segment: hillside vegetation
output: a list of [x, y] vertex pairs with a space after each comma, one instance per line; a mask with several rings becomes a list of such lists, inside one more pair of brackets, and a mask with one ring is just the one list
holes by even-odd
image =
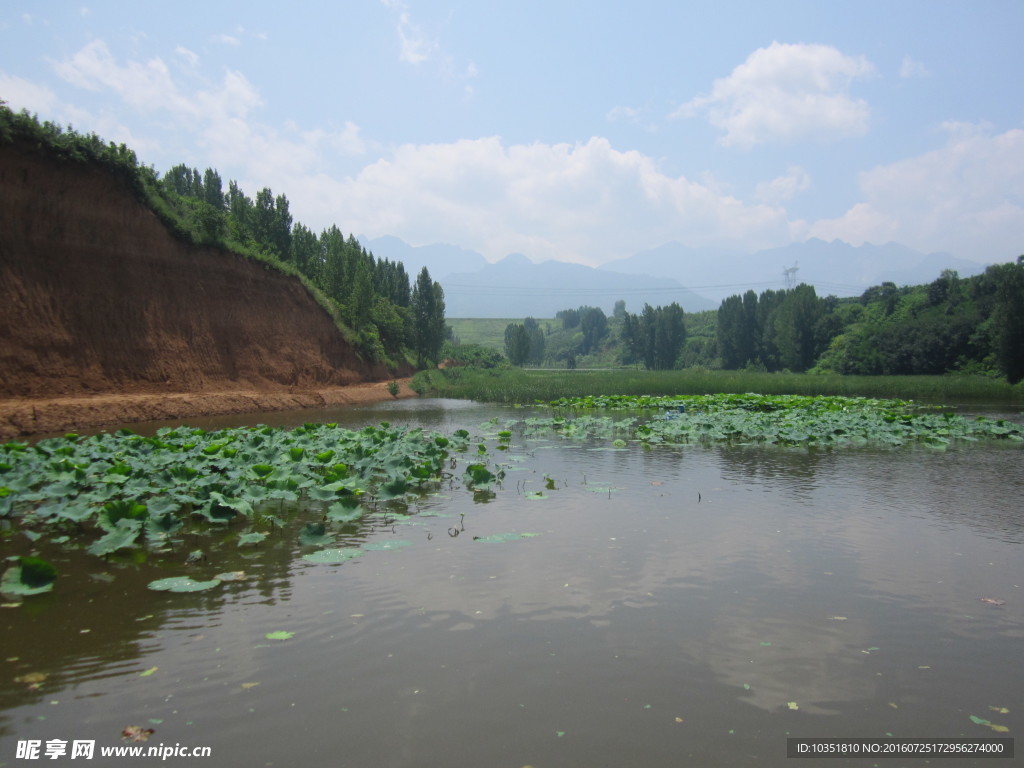
[[346, 237], [335, 224], [317, 234], [291, 216], [288, 198], [264, 186], [252, 199], [233, 180], [225, 184], [216, 169], [197, 170], [179, 164], [162, 176], [152, 168], [140, 163], [131, 148], [104, 141], [95, 134], [81, 134], [51, 122], [43, 122], [26, 112], [15, 113], [0, 102], [0, 145], [12, 145], [69, 163], [104, 168], [129, 187], [139, 201], [154, 211], [176, 238], [187, 244], [227, 250], [298, 278], [332, 317], [339, 329], [366, 359], [394, 366], [414, 357], [420, 364], [437, 359], [445, 334], [443, 290], [424, 267], [412, 285], [401, 263], [375, 258], [351, 234]]

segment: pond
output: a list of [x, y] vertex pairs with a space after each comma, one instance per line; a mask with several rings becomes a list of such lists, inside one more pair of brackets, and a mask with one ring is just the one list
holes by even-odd
[[[505, 473], [489, 491], [470, 492], [454, 478], [406, 507], [381, 504], [338, 534], [335, 546], [359, 542], [365, 554], [336, 564], [311, 562], [296, 538], [272, 537], [256, 547], [220, 547], [195, 568], [196, 577], [244, 570], [246, 579], [198, 593], [152, 592], [145, 584], [167, 574], [150, 563], [100, 559], [73, 552], [53, 558], [61, 572], [59, 588], [1, 609], [0, 765], [19, 765], [18, 743], [60, 739], [94, 741], [97, 749], [123, 745], [122, 729], [153, 730], [141, 747], [210, 748], [206, 764], [222, 766], [646, 766], [784, 766], [788, 737], [1014, 737], [1022, 725], [1024, 678], [1024, 475], [1020, 443], [955, 443], [947, 449], [856, 447], [828, 450], [766, 446], [614, 446], [611, 440], [524, 434], [526, 410], [454, 401], [401, 401], [317, 415], [353, 428], [384, 421], [446, 432], [467, 429]], [[2, 539], [2, 555], [26, 554], [20, 537]], [[864, 760], [827, 760], [823, 765], [866, 765]], [[172, 756], [168, 765], [205, 762]], [[290, 417], [265, 413], [260, 422]]]

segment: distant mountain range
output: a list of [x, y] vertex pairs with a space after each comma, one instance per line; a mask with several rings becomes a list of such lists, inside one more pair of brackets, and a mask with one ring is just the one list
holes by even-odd
[[512, 254], [493, 264], [474, 251], [443, 244], [412, 246], [398, 238], [389, 236], [375, 239], [360, 238], [361, 243], [377, 257], [402, 262], [413, 280], [425, 265], [444, 290], [448, 317], [553, 317], [557, 311], [586, 305], [599, 307], [610, 314], [616, 300], [623, 299], [629, 312], [639, 312], [645, 303], [657, 306], [677, 302], [688, 312], [716, 309], [725, 297], [752, 289], [758, 292], [803, 282], [814, 285], [819, 295], [858, 296], [867, 288], [888, 281], [901, 285], [930, 283], [945, 269], [956, 269], [962, 277], [983, 272], [984, 265], [943, 253], [925, 254], [895, 243], [855, 246], [836, 240], [831, 242], [815, 239], [750, 254], [713, 248], [692, 248], [673, 242], [595, 267], [551, 260], [536, 264], [521, 254]]

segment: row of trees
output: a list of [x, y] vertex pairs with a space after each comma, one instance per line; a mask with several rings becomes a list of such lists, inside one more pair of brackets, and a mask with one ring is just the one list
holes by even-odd
[[717, 315], [717, 347], [722, 368], [733, 369], [751, 366], [768, 370], [823, 371], [860, 375], [940, 374], [956, 371], [1004, 374], [1012, 384], [1024, 379], [1024, 256], [1016, 262], [990, 266], [983, 274], [963, 279], [951, 269], [928, 285], [899, 287], [889, 282], [868, 289], [861, 297], [852, 299], [818, 298], [812, 286], [800, 285], [793, 289], [731, 296], [722, 302]]
[[683, 309], [678, 303], [674, 302], [668, 306], [655, 308], [646, 303], [642, 311], [638, 316], [624, 311], [622, 319], [621, 337], [625, 347], [622, 357], [625, 363], [643, 362], [645, 368], [652, 370], [667, 370], [677, 367], [677, 361], [686, 339], [686, 331]]
[[535, 319], [527, 316], [522, 324], [511, 323], [505, 328], [504, 340], [505, 354], [511, 364], [516, 366], [529, 365], [539, 365], [544, 361], [545, 343], [545, 334]]
[[395, 360], [411, 350], [421, 365], [437, 359], [446, 336], [443, 290], [424, 267], [413, 285], [402, 264], [376, 258], [351, 235], [347, 237], [334, 225], [318, 234], [292, 218], [288, 198], [265, 187], [250, 199], [233, 180], [225, 186], [219, 172], [209, 167], [203, 172], [178, 164], [161, 177], [153, 168], [139, 164], [134, 153], [123, 144], [106, 143], [94, 134], [84, 135], [50, 122], [42, 122], [26, 111], [15, 113], [0, 101], [0, 144], [18, 143], [66, 161], [99, 164], [127, 182], [141, 202], [152, 208], [178, 237], [192, 243], [228, 249], [261, 260], [300, 277], [337, 320], [350, 331], [357, 346], [371, 358], [382, 361]]
[[802, 284], [791, 290], [766, 290], [758, 296], [752, 289], [741, 296], [735, 295], [725, 299], [719, 309], [717, 335], [719, 357], [723, 368], [732, 369], [754, 366], [771, 371], [781, 370], [804, 371], [812, 367], [838, 330], [835, 312], [838, 301], [833, 297], [819, 298], [813, 286]]

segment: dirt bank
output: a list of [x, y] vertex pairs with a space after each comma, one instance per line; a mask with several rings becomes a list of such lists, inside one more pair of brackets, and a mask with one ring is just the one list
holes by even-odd
[[102, 168], [56, 160], [27, 147], [0, 145], [0, 433], [47, 431], [120, 421], [327, 404], [365, 395], [338, 390], [354, 384], [388, 380], [396, 373], [363, 360], [298, 280], [223, 250], [190, 246], [172, 237], [154, 213], [137, 201], [125, 183]]
[[[181, 420], [185, 424], [190, 417], [223, 414], [250, 413], [377, 402], [393, 399], [386, 382], [375, 382], [289, 393], [246, 390], [218, 392], [152, 394], [113, 394], [50, 398], [27, 398], [0, 400], [0, 439], [5, 440], [32, 435], [69, 431], [90, 431], [132, 422]], [[410, 378], [397, 380], [400, 386], [398, 398], [414, 397], [415, 393], [409, 388]]]

